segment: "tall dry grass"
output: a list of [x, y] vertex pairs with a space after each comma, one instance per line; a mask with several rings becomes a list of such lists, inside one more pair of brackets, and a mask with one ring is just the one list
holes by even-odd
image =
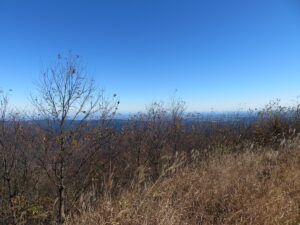
[[205, 160], [201, 160], [201, 156], [194, 162], [183, 167], [180, 163], [173, 164], [156, 182], [143, 187], [136, 185], [122, 192], [119, 196], [113, 199], [106, 197], [102, 198], [95, 209], [69, 219], [67, 224], [71, 225], [101, 225], [170, 225], [215, 224], [285, 224], [300, 225], [300, 141], [296, 140], [276, 150], [268, 149], [246, 150], [242, 153], [215, 154], [210, 156]]

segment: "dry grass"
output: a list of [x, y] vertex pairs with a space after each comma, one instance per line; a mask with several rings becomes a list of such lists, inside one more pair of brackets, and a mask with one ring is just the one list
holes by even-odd
[[295, 142], [276, 151], [269, 149], [264, 149], [254, 152], [246, 151], [242, 153], [217, 154], [204, 161], [194, 163], [179, 169], [170, 175], [161, 177], [157, 182], [142, 189], [138, 188], [123, 191], [119, 196], [112, 200], [102, 199], [94, 211], [84, 213], [70, 220], [67, 224], [78, 225], [94, 225], [98, 224], [115, 225], [175, 225], [208, 224], [289, 224], [300, 225], [300, 147], [299, 142]]

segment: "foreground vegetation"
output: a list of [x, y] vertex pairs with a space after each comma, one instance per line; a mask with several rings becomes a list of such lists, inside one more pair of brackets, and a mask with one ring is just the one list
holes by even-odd
[[198, 114], [186, 114], [184, 102], [178, 98], [171, 99], [169, 103], [156, 102], [148, 106], [145, 113], [137, 113], [120, 125], [115, 118], [119, 103], [116, 95], [109, 99], [105, 97], [103, 91], [99, 91], [93, 81], [87, 78], [77, 56], [70, 55], [66, 57], [59, 56], [57, 62], [44, 69], [37, 85], [37, 92], [30, 97], [35, 110], [29, 117], [13, 110], [9, 103], [9, 95], [1, 92], [0, 100], [0, 224], [9, 224], [176, 224], [300, 224], [300, 184], [299, 180], [300, 154], [299, 148], [300, 116], [300, 106], [282, 107], [278, 101], [272, 102], [263, 109], [251, 111], [247, 114], [231, 114], [231, 118], [210, 116]]
[[67, 224], [82, 225], [106, 224], [139, 225], [152, 224], [169, 225], [212, 224], [293, 224], [298, 225], [300, 221], [300, 158], [299, 139], [276, 151], [266, 148], [255, 152], [247, 150], [240, 153], [218, 154], [212, 155], [204, 161], [196, 161], [184, 166], [180, 163], [185, 161], [185, 156], [178, 156], [178, 161], [164, 171], [159, 179], [152, 183], [141, 185], [146, 177], [140, 176], [139, 182], [134, 184], [131, 188], [125, 189], [116, 197], [111, 199], [108, 191], [99, 201], [95, 209], [86, 211], [81, 215], [71, 219]]

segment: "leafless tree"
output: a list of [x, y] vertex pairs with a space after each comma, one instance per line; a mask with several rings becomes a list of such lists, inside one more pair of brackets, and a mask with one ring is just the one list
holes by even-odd
[[1, 181], [0, 179], [1, 213], [1, 217], [4, 223], [17, 224], [20, 218], [20, 213], [24, 212], [24, 208], [14, 203], [17, 196], [25, 196], [28, 182], [30, 170], [28, 166], [28, 159], [23, 137], [24, 131], [23, 123], [18, 114], [9, 109], [9, 96], [2, 91], [0, 94], [0, 173]]
[[[57, 210], [56, 215], [58, 224], [65, 223], [66, 203], [71, 207], [79, 195], [81, 190], [85, 188], [90, 172], [86, 165], [100, 149], [109, 135], [107, 129], [111, 120], [114, 116], [118, 107], [119, 102], [115, 94], [110, 102], [104, 95], [104, 91], [99, 89], [95, 84], [95, 81], [89, 78], [77, 55], [70, 53], [66, 56], [59, 55], [55, 63], [52, 64], [42, 71], [40, 79], [37, 85], [37, 93], [31, 97], [34, 106], [39, 116], [39, 122], [41, 126], [45, 126], [47, 131], [45, 134], [43, 148], [38, 157], [40, 165], [45, 171], [49, 179], [55, 186], [57, 190]], [[70, 188], [74, 179], [83, 171], [85, 171], [85, 177], [77, 191], [70, 192]]]

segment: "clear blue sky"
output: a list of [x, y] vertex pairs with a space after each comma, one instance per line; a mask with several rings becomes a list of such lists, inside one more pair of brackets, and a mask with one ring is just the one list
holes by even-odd
[[56, 0], [0, 0], [0, 87], [13, 90], [12, 102], [21, 106], [27, 106], [27, 97], [33, 87], [33, 82], [37, 79], [41, 66], [56, 57], [57, 53], [63, 53], [70, 50], [81, 55], [89, 70], [100, 85], [106, 88], [108, 93], [117, 93], [121, 100], [121, 112], [142, 110], [144, 106], [154, 100], [167, 100], [177, 88], [177, 95], [183, 98], [187, 103], [189, 110], [207, 111], [213, 108], [217, 110], [233, 110], [239, 107], [251, 107], [260, 106], [272, 99], [280, 98], [289, 103], [300, 94], [300, 0], [294, 0], [143, 0], [84, 0], [80, 1]]

